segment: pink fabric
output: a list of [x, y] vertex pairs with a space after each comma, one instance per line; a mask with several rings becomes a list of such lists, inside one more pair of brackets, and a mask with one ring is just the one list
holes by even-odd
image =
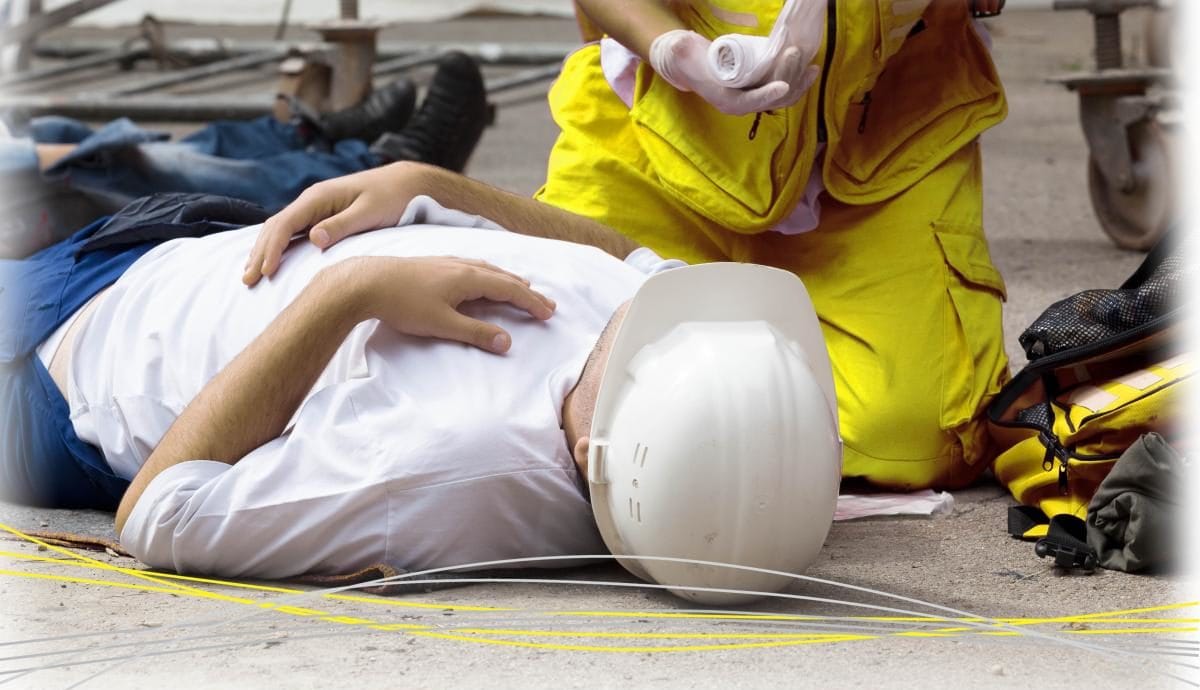
[[[613, 91], [627, 107], [632, 107], [637, 68], [641, 61], [637, 55], [613, 39], [606, 37], [600, 41], [600, 58], [602, 72]], [[820, 224], [820, 205], [819, 196], [824, 190], [821, 173], [824, 144], [821, 144], [803, 196], [791, 214], [771, 231], [792, 235], [811, 231]]]

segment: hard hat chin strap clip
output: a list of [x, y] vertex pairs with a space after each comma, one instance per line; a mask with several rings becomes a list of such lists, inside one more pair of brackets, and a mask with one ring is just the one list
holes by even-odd
[[607, 484], [606, 460], [608, 456], [609, 444], [607, 440], [594, 438], [589, 442], [588, 455], [588, 481], [594, 484]]

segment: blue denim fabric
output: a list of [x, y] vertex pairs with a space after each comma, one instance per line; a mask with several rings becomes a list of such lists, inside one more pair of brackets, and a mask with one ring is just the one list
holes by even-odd
[[218, 121], [176, 142], [164, 141], [164, 135], [139, 128], [127, 119], [117, 120], [79, 140], [82, 124], [58, 117], [49, 123], [38, 117], [29, 127], [34, 140], [48, 141], [76, 138], [79, 147], [45, 172], [47, 178], [63, 182], [116, 208], [138, 197], [161, 192], [193, 192], [213, 194], [248, 200], [274, 212], [294, 200], [305, 188], [319, 181], [373, 167], [381, 162], [361, 140], [343, 139], [331, 147], [304, 142], [294, 127], [265, 116], [251, 121]]
[[115, 509], [129, 482], [114, 474], [99, 450], [76, 437], [68, 406], [37, 354], [35, 349], [72, 314], [103, 288], [116, 281], [135, 261], [160, 242], [177, 237], [198, 237], [265, 219], [265, 212], [241, 201], [201, 195], [163, 195], [133, 203], [112, 218], [101, 218], [64, 240], [19, 261], [0, 260], [0, 499], [45, 507]]
[[[75, 119], [59, 116], [43, 116], [31, 119], [25, 129], [24, 135], [38, 143], [67, 144], [78, 144], [93, 135], [94, 131], [91, 127]], [[169, 135], [165, 133], [157, 133], [145, 132], [149, 140], [164, 140], [169, 139]], [[128, 119], [123, 118], [113, 123], [119, 128], [130, 128], [137, 130]]]
[[0, 261], [0, 318], [5, 326], [0, 333], [0, 452], [0, 499], [45, 507], [114, 509], [129, 482], [115, 475], [98, 450], [77, 438], [69, 416], [69, 407], [36, 354], [36, 348], [58, 325], [102, 288], [113, 282], [152, 245], [97, 251], [76, 257], [77, 248], [105, 224], [105, 218], [23, 261]]
[[33, 142], [27, 139], [0, 139], [0, 176], [6, 176], [20, 174], [30, 171], [36, 171], [38, 164], [37, 154]]

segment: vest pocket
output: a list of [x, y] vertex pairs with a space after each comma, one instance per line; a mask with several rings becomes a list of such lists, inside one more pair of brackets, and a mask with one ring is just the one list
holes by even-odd
[[644, 66], [639, 72], [634, 104], [630, 112], [637, 138], [655, 175], [666, 190], [694, 211], [731, 230], [739, 232], [756, 232], [770, 227], [789, 210], [780, 208], [782, 192], [799, 154], [799, 137], [791, 135], [794, 109], [739, 116], [724, 115], [694, 93], [679, 92]]
[[[908, 39], [913, 24], [882, 16], [876, 59], [888, 62], [878, 77], [862, 80], [833, 96], [831, 119], [836, 115], [839, 138], [827, 169], [826, 186], [834, 196], [849, 203], [870, 203], [883, 200], [910, 186], [987, 128], [1001, 120], [1005, 112], [1003, 93], [990, 58], [964, 15], [931, 11], [925, 19], [929, 28]], [[880, 0], [881, 14], [901, 5], [902, 0]], [[870, 92], [869, 120], [864, 123], [864, 94]]]

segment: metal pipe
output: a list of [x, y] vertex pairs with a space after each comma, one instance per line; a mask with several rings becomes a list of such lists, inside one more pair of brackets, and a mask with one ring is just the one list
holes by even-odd
[[[564, 58], [580, 47], [577, 42], [510, 43], [488, 42], [380, 41], [377, 48], [377, 56], [383, 60], [421, 53], [456, 50], [466, 53], [486, 64], [540, 64]], [[182, 55], [211, 55], [215, 50], [212, 46], [219, 45], [226, 56], [242, 55], [275, 49], [282, 50], [294, 49], [303, 50], [332, 49], [331, 45], [316, 41], [302, 42], [262, 40], [224, 41], [185, 39], [171, 42], [169, 49]], [[80, 39], [70, 41], [40, 40], [35, 53], [42, 58], [73, 58], [92, 53], [120, 48], [122, 41], [113, 39]]]
[[86, 120], [106, 120], [121, 117], [150, 122], [155, 121], [203, 122], [218, 119], [249, 119], [272, 113], [273, 100], [259, 96], [248, 96], [243, 98], [181, 97], [112, 98], [102, 94], [80, 94], [70, 97], [58, 97], [39, 95], [0, 95], [0, 111], [18, 107], [32, 116], [55, 114]]
[[522, 71], [509, 76], [490, 80], [486, 85], [486, 93], [493, 94], [531, 84], [556, 78], [561, 71], [562, 64], [557, 62], [554, 64]]
[[76, 0], [76, 1], [48, 12], [41, 13], [31, 17], [24, 23], [8, 27], [0, 28], [0, 46], [12, 43], [20, 43], [54, 27], [67, 23], [76, 17], [114, 2], [116, 0]]
[[125, 59], [139, 59], [149, 54], [146, 48], [134, 48], [129, 50], [121, 49], [100, 52], [70, 60], [64, 63], [0, 77], [0, 87], [11, 86], [55, 77]]
[[162, 77], [141, 82], [137, 84], [110, 92], [110, 96], [125, 96], [143, 93], [182, 83], [205, 78], [231, 71], [249, 68], [280, 59], [288, 52], [282, 49], [274, 49], [265, 52], [253, 53], [215, 62], [173, 72]]
[[372, 69], [372, 76], [377, 77], [404, 70], [429, 64], [436, 62], [441, 55], [442, 51], [430, 51], [391, 59], [376, 63]]

